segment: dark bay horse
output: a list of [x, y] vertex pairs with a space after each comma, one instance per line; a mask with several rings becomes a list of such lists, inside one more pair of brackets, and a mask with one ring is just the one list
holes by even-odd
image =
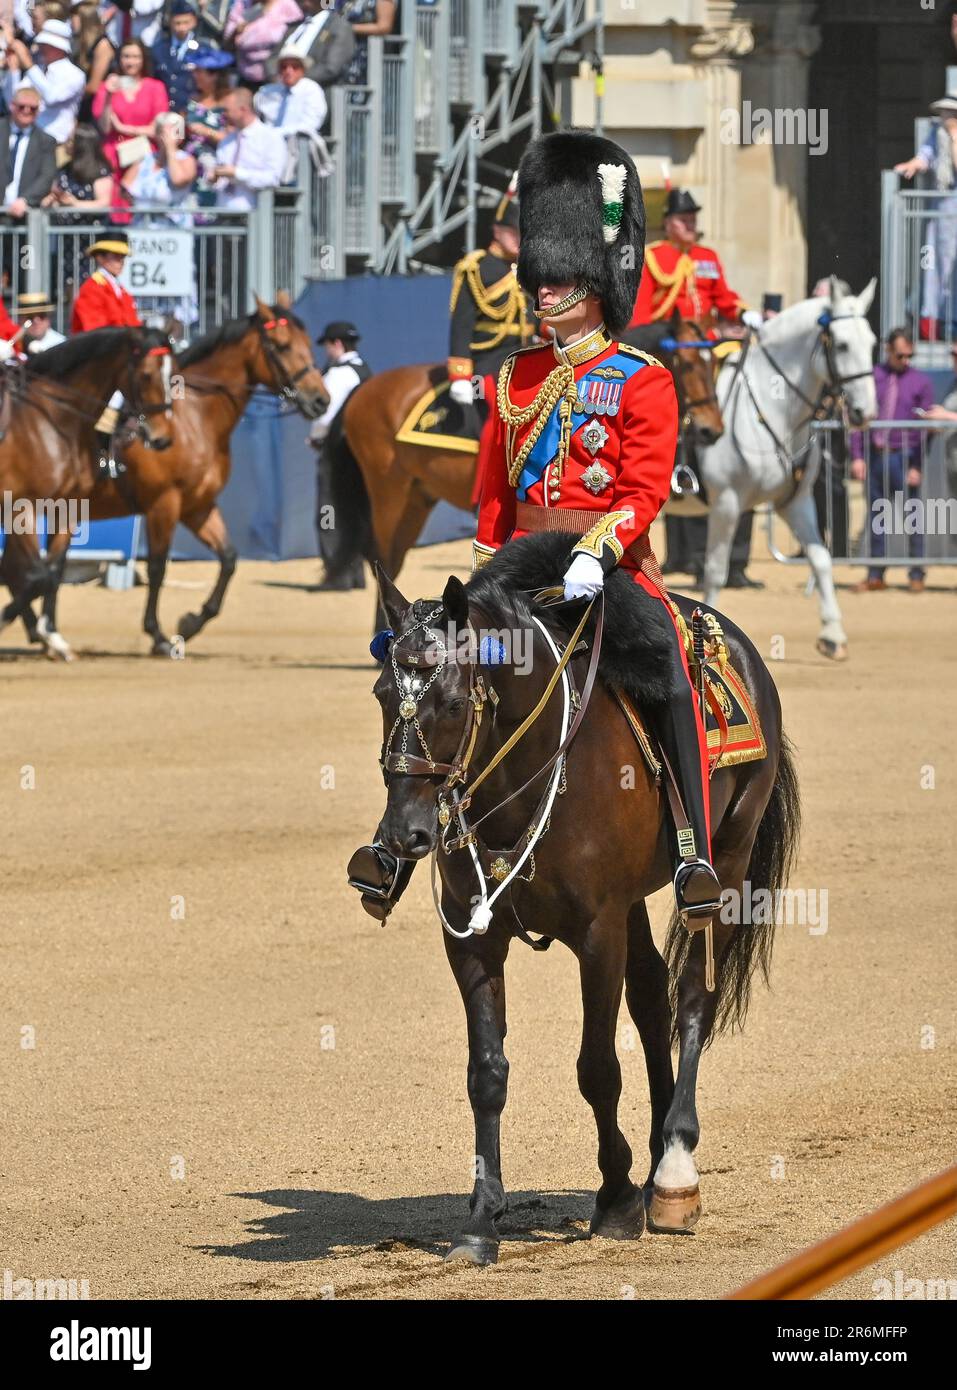
[[[97, 487], [91, 499], [92, 520], [135, 514], [145, 515], [148, 546], [148, 591], [143, 628], [152, 640], [153, 655], [170, 655], [174, 646], [158, 624], [158, 602], [175, 527], [180, 521], [217, 555], [221, 567], [213, 589], [198, 613], [188, 613], [181, 617], [177, 635], [187, 642], [219, 613], [237, 558], [217, 501], [230, 476], [230, 438], [258, 385], [292, 402], [308, 419], [319, 415], [330, 399], [314, 359], [310, 337], [302, 322], [291, 312], [289, 296], [281, 292], [274, 307], [258, 300], [255, 312], [229, 322], [188, 347], [179, 357], [181, 376], [174, 391], [172, 446], [160, 457], [135, 444], [122, 453], [126, 471], [119, 479]], [[55, 634], [66, 655], [70, 649], [56, 631], [56, 586], [46, 594], [39, 627]], [[51, 543], [51, 553], [63, 559], [70, 540], [64, 531]], [[3, 577], [13, 589], [17, 578], [4, 565]]]
[[[430, 387], [445, 379], [445, 368], [437, 363], [397, 368], [379, 373], [358, 387], [349, 398], [333, 436], [333, 506], [336, 523], [336, 571], [346, 570], [359, 555], [379, 564], [393, 577], [398, 575], [407, 552], [415, 543], [433, 506], [441, 499], [465, 510], [472, 506], [476, 461], [475, 454], [397, 441], [396, 436], [418, 400]], [[701, 445], [713, 443], [722, 434], [723, 426], [714, 389], [710, 362], [697, 347], [662, 349], [662, 339], [691, 342], [703, 339], [699, 324], [676, 317], [665, 324], [628, 332], [622, 339], [658, 356], [674, 375], [683, 431]]]
[[[468, 1215], [448, 1255], [484, 1265], [498, 1257], [497, 1221], [507, 1209], [498, 1141], [507, 1083], [505, 965], [512, 937], [538, 931], [565, 944], [578, 958], [584, 1010], [577, 1079], [597, 1123], [600, 1184], [591, 1223], [591, 1234], [626, 1239], [640, 1236], [647, 1216], [650, 1230], [687, 1232], [701, 1213], [695, 1154], [699, 1134], [694, 1091], [701, 1052], [723, 1028], [744, 1022], [754, 970], [768, 974], [776, 911], [749, 915], [745, 883], [777, 905], [796, 850], [800, 817], [797, 780], [773, 680], [751, 641], [721, 617], [731, 659], [752, 694], [767, 745], [766, 758], [721, 769], [711, 781], [714, 862], [729, 905], [714, 921], [715, 988], [708, 989], [705, 938], [673, 921], [663, 959], [653, 941], [645, 899], [670, 881], [663, 792], [640, 755], [622, 711], [601, 678], [587, 694], [594, 631], [568, 668], [586, 713], [564, 756], [551, 765], [577, 704], [560, 682], [523, 737], [486, 778], [482, 776], [540, 702], [582, 606], [546, 607], [528, 597], [549, 573], [553, 583], [567, 562], [568, 538], [543, 535], [511, 542], [465, 585], [451, 577], [441, 597], [409, 603], [380, 572], [381, 598], [395, 634], [374, 691], [382, 708], [387, 802], [376, 838], [407, 861], [435, 855], [448, 959], [465, 1006], [468, 1038], [468, 1093], [475, 1121], [476, 1178]], [[651, 1098], [650, 1167], [642, 1188], [631, 1177], [632, 1153], [616, 1119], [622, 1078], [614, 1042], [622, 988], [644, 1050]], [[621, 682], [621, 652], [637, 631], [621, 590], [637, 590], [627, 575], [613, 574], [605, 585], [605, 650], [617, 622], [626, 644], [599, 671]], [[522, 664], [501, 654], [501, 636], [526, 643]], [[648, 645], [648, 683], [661, 655]], [[490, 642], [504, 664], [486, 665]], [[676, 1077], [671, 1053], [673, 1038], [680, 1047]], [[645, 695], [661, 699], [663, 691], [646, 684]], [[411, 732], [398, 751], [403, 721]]]
[[[172, 381], [176, 366], [167, 337], [158, 330], [138, 328], [106, 328], [79, 335], [22, 363], [6, 366], [2, 386], [8, 418], [0, 449], [0, 490], [18, 505], [40, 502], [53, 513], [47, 520], [54, 531], [58, 523], [57, 503], [87, 502], [96, 487], [98, 473], [95, 425], [113, 392], [122, 391], [143, 453], [159, 459], [172, 443]], [[2, 569], [15, 599], [0, 612], [0, 627], [29, 612], [33, 598], [49, 594], [59, 581], [62, 562], [53, 552], [42, 558], [35, 526], [7, 534]]]

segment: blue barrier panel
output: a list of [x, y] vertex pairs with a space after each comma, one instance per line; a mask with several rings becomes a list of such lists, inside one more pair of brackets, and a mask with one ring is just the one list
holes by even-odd
[[[122, 517], [89, 523], [86, 529], [86, 537], [80, 541], [74, 540], [68, 551], [68, 559], [123, 561], [131, 559], [137, 552], [137, 544], [141, 521], [141, 517]], [[46, 524], [41, 520], [38, 530], [42, 550], [46, 548]], [[6, 534], [0, 529], [0, 551], [2, 551]]]
[[[316, 509], [315, 454], [307, 442], [309, 422], [297, 413], [281, 415], [276, 398], [257, 391], [231, 440], [232, 474], [219, 502], [234, 544], [244, 558], [279, 559], [316, 556], [317, 547], [314, 523]], [[445, 361], [448, 349], [448, 306], [451, 278], [445, 276], [363, 277], [310, 283], [295, 307], [314, 340], [330, 320], [343, 319], [353, 322], [362, 336], [360, 350], [374, 372], [410, 363]], [[474, 534], [473, 516], [440, 503], [429, 517], [420, 544]], [[181, 526], [173, 539], [173, 558], [210, 558], [210, 552]], [[316, 361], [323, 366], [323, 351], [316, 346]], [[139, 551], [145, 553], [145, 536]]]

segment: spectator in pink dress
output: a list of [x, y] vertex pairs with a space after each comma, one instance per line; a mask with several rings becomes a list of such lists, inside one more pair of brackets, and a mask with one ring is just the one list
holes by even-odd
[[[303, 18], [303, 12], [294, 0], [265, 0], [265, 4], [252, 6], [244, 0], [236, 0], [225, 29], [225, 39], [235, 50], [238, 70], [244, 83], [253, 88], [266, 80], [265, 65], [266, 61], [286, 32], [288, 26], [295, 24]], [[247, 23], [245, 19], [246, 11], [255, 8], [258, 17]]]
[[149, 137], [155, 150], [154, 133], [156, 117], [169, 109], [168, 93], [163, 83], [150, 76], [150, 57], [140, 40], [134, 39], [123, 44], [119, 53], [120, 73], [108, 75], [94, 97], [92, 113], [104, 136], [103, 144], [104, 152], [113, 170], [120, 170], [118, 147], [126, 140], [140, 136]]

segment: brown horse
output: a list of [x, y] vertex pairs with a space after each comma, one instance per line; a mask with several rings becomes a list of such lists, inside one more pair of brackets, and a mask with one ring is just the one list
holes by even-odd
[[[97, 487], [90, 502], [93, 520], [135, 514], [146, 516], [148, 593], [143, 626], [152, 641], [153, 655], [170, 655], [176, 649], [159, 626], [157, 607], [175, 527], [180, 521], [217, 555], [221, 567], [213, 589], [199, 611], [182, 616], [177, 634], [184, 642], [195, 636], [219, 611], [237, 559], [217, 500], [230, 475], [230, 439], [256, 387], [260, 385], [292, 402], [310, 419], [321, 413], [330, 398], [314, 361], [310, 337], [302, 322], [292, 314], [288, 295], [281, 293], [274, 307], [259, 301], [253, 314], [229, 322], [187, 348], [178, 358], [182, 373], [173, 395], [173, 445], [161, 458], [136, 445], [122, 455], [126, 470], [117, 480]], [[70, 649], [56, 630], [56, 598], [70, 534], [62, 532], [51, 545], [51, 554], [58, 560], [57, 583], [45, 596], [41, 620], [34, 619], [31, 634], [56, 643], [58, 654], [70, 659]], [[3, 577], [15, 593], [18, 576], [4, 559]]]
[[[335, 575], [346, 571], [360, 554], [397, 577], [408, 550], [414, 545], [432, 508], [441, 499], [461, 509], [471, 509], [476, 467], [475, 453], [396, 441], [398, 432], [419, 399], [430, 389], [447, 378], [444, 366], [424, 364], [393, 369], [374, 376], [354, 390], [329, 441], [333, 456], [333, 510], [335, 518]], [[674, 374], [684, 435], [703, 445], [714, 443], [724, 430], [715, 393], [710, 363], [699, 348], [662, 348], [662, 340], [697, 342], [704, 336], [698, 324], [675, 317], [668, 323], [630, 332], [622, 340], [656, 353]]]
[[[9, 417], [0, 448], [0, 490], [14, 501], [22, 520], [22, 508], [44, 503], [51, 531], [57, 530], [66, 503], [87, 503], [96, 486], [98, 473], [95, 425], [112, 394], [122, 390], [143, 455], [159, 460], [172, 444], [172, 382], [175, 366], [167, 336], [157, 330], [138, 328], [105, 328], [80, 335], [23, 363], [5, 367], [2, 388]], [[3, 573], [15, 574], [14, 601], [0, 612], [0, 627], [29, 612], [33, 598], [48, 594], [59, 580], [57, 556], [41, 557], [36, 525], [11, 526], [12, 518], [5, 518], [8, 531], [2, 565]]]
[[[715, 988], [709, 988], [705, 930], [691, 935], [673, 921], [664, 959], [653, 941], [645, 899], [670, 881], [664, 794], [642, 757], [607, 681], [625, 686], [652, 708], [670, 695], [673, 666], [655, 624], [670, 621], [626, 574], [610, 575], [604, 594], [604, 642], [595, 685], [588, 679], [597, 638], [595, 614], [580, 643], [570, 642], [582, 605], [545, 606], [530, 597], [567, 567], [571, 538], [545, 534], [510, 542], [465, 586], [451, 577], [441, 597], [410, 603], [380, 575], [381, 596], [394, 635], [374, 691], [383, 712], [386, 807], [375, 838], [403, 860], [433, 857], [439, 876], [446, 952], [465, 1006], [468, 1038], [468, 1093], [475, 1121], [474, 1182], [469, 1214], [448, 1255], [482, 1265], [497, 1259], [498, 1221], [507, 1208], [498, 1139], [507, 1083], [505, 963], [513, 936], [536, 946], [530, 931], [563, 942], [578, 958], [584, 1014], [577, 1078], [595, 1116], [602, 1181], [591, 1222], [591, 1233], [625, 1240], [641, 1235], [647, 1205], [650, 1230], [686, 1232], [699, 1217], [695, 1088], [701, 1051], [723, 1027], [744, 1021], [754, 970], [767, 972], [778, 905], [797, 843], [800, 814], [797, 784], [774, 683], [751, 641], [721, 618], [732, 662], [752, 694], [767, 746], [766, 758], [719, 769], [710, 781], [714, 864], [725, 891], [713, 929]], [[617, 1123], [621, 1076], [615, 1045], [622, 988], [644, 1050], [651, 1096], [650, 1168], [642, 1190], [631, 1178], [632, 1152]], [[561, 678], [548, 696], [561, 654], [572, 647], [570, 689]], [[527, 720], [527, 730], [499, 762], [494, 760]], [[673, 1033], [680, 1047], [677, 1077], [670, 1057]], [[585, 708], [574, 733], [572, 710]], [[687, 617], [691, 601], [677, 599]]]

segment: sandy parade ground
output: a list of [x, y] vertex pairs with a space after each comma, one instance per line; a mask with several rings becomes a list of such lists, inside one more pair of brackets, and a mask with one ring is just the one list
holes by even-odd
[[[503, 1122], [504, 1176], [512, 1198], [498, 1265], [484, 1270], [440, 1262], [471, 1189], [472, 1122], [465, 1089], [465, 1021], [422, 871], [384, 930], [367, 917], [345, 882], [344, 863], [380, 817], [384, 796], [376, 761], [381, 733], [368, 648], [371, 595], [314, 593], [315, 563], [241, 564], [223, 613], [181, 661], [152, 660], [139, 627], [145, 592], [73, 587], [61, 599], [60, 627], [79, 652], [70, 668], [44, 661], [9, 628], [0, 655], [7, 860], [0, 939], [0, 1277], [86, 1279], [91, 1298], [714, 1298], [954, 1162], [955, 784], [952, 636], [957, 625], [957, 570], [932, 569], [926, 594], [907, 594], [901, 570], [888, 594], [851, 595], [859, 571], [837, 571], [852, 656], [837, 666], [816, 655], [817, 605], [804, 595], [805, 570], [766, 559], [762, 538], [752, 569], [766, 591], [725, 593], [723, 606], [773, 662], [788, 731], [797, 746], [806, 831], [793, 882], [828, 895], [819, 925], [779, 927], [770, 992], [758, 989], [745, 1033], [721, 1039], [704, 1059], [699, 1088], [703, 1217], [694, 1238], [649, 1235], [628, 1244], [584, 1238], [598, 1180], [593, 1119], [575, 1083], [581, 1006], [576, 961], [560, 947], [538, 956], [516, 943], [509, 958], [510, 1095]], [[954, 1277], [953, 1222], [838, 1285], [833, 1295], [874, 1300], [886, 1280]], [[623, 1007], [619, 1043], [624, 1075], [621, 1121], [644, 1177], [648, 1085]], [[409, 597], [434, 594], [469, 562], [466, 542], [415, 551], [400, 581]], [[213, 565], [179, 564], [163, 600], [167, 628], [212, 585]], [[658, 895], [654, 921], [663, 927], [668, 903]]]

